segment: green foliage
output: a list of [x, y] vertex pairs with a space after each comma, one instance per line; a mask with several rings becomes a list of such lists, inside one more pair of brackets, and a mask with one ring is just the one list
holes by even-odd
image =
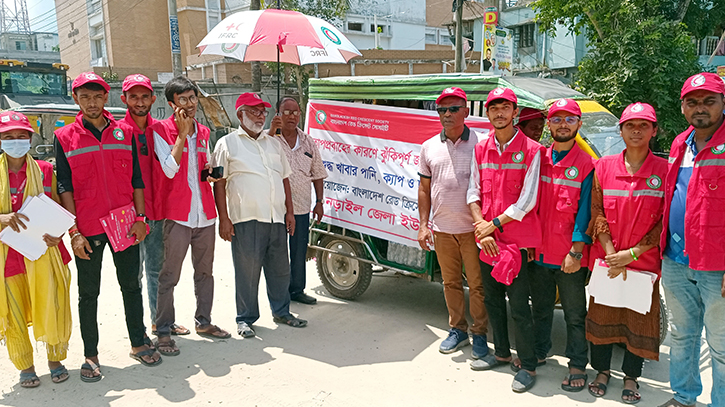
[[108, 70], [110, 71], [107, 71], [101, 72], [101, 77], [107, 82], [118, 82], [120, 81], [118, 73]]
[[576, 88], [589, 95], [618, 116], [628, 104], [638, 101], [649, 103], [655, 107], [659, 122], [658, 142], [661, 150], [667, 149], [676, 135], [686, 128], [687, 124], [681, 113], [679, 97], [681, 86], [688, 77], [702, 70], [692, 38], [701, 38], [712, 33], [713, 28], [725, 21], [725, 7], [722, 1], [694, 0], [538, 0], [531, 5], [537, 10], [537, 21], [541, 26], [542, 32], [552, 30], [557, 23], [562, 23], [575, 33], [585, 32], [589, 41], [589, 51], [579, 65], [579, 72], [575, 79]]

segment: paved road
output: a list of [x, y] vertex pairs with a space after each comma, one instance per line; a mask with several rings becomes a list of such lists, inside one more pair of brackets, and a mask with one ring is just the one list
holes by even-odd
[[[529, 394], [515, 394], [509, 389], [514, 374], [506, 366], [491, 372], [470, 371], [470, 347], [449, 356], [437, 352], [439, 341], [446, 336], [447, 316], [441, 285], [415, 278], [385, 273], [376, 276], [367, 292], [355, 302], [338, 300], [327, 293], [317, 277], [314, 260], [308, 263], [308, 291], [320, 300], [316, 306], [293, 304], [292, 311], [311, 322], [307, 328], [297, 329], [273, 324], [267, 301], [262, 299], [262, 317], [256, 326], [258, 338], [242, 339], [235, 333], [231, 339], [213, 342], [193, 334], [177, 339], [182, 352], [180, 356], [164, 358], [163, 365], [151, 368], [142, 366], [128, 357], [129, 348], [119, 291], [109, 254], [105, 258], [99, 316], [101, 337], [100, 356], [104, 377], [101, 382], [90, 384], [79, 381], [79, 367], [82, 362], [82, 343], [76, 317], [67, 364], [72, 377], [64, 384], [53, 384], [50, 379], [42, 346], [37, 346], [36, 363], [42, 384], [38, 389], [22, 389], [17, 383], [17, 372], [1, 349], [0, 405], [19, 406], [157, 406], [177, 404], [192, 406], [222, 405], [249, 406], [480, 406], [581, 406], [596, 402], [598, 406], [619, 406], [622, 373], [615, 372], [608, 394], [602, 399], [594, 399], [585, 391], [575, 394], [562, 392], [558, 385], [568, 370], [563, 355], [565, 329], [561, 311], [556, 311], [553, 355], [539, 371], [539, 381]], [[218, 239], [215, 263], [216, 292], [213, 313], [214, 322], [228, 330], [235, 331], [233, 273], [229, 244]], [[657, 362], [647, 361], [642, 381], [643, 406], [656, 406], [669, 399], [667, 341]], [[187, 257], [181, 282], [176, 291], [177, 322], [192, 327], [194, 306], [191, 264]], [[711, 367], [708, 359], [702, 365], [706, 394], [700, 401], [708, 403], [711, 384]], [[621, 366], [622, 351], [616, 349], [613, 367]], [[74, 280], [71, 292], [74, 305], [78, 297]], [[262, 283], [259, 296], [264, 299], [266, 289]], [[706, 348], [701, 356], [707, 358]]]

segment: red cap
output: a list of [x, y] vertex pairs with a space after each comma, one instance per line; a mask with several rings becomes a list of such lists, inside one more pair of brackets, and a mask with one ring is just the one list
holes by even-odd
[[519, 116], [519, 122], [521, 122], [539, 118], [545, 118], [545, 113], [537, 109], [529, 108], [528, 107], [522, 109]]
[[72, 90], [82, 86], [88, 83], [95, 83], [100, 85], [104, 88], [106, 92], [110, 92], [110, 87], [100, 76], [93, 72], [83, 72], [73, 81], [72, 86]]
[[440, 104], [440, 101], [447, 97], [458, 97], [464, 99], [467, 103], [467, 96], [465, 92], [461, 88], [455, 87], [450, 87], [443, 90], [441, 94], [436, 100], [436, 104]]
[[486, 109], [492, 101], [501, 99], [515, 103], [519, 102], [518, 101], [517, 97], [512, 89], [506, 88], [498, 87], [489, 92], [485, 104]]
[[549, 109], [547, 119], [553, 117], [557, 113], [561, 112], [565, 112], [573, 114], [579, 117], [582, 115], [581, 110], [577, 102], [571, 99], [560, 99], [553, 103]]
[[681, 100], [689, 93], [696, 90], [705, 90], [716, 93], [725, 94], [725, 84], [721, 78], [715, 73], [704, 72], [699, 74], [694, 75], [687, 79], [683, 85], [681, 92]]
[[18, 112], [10, 111], [6, 111], [1, 113], [0, 114], [0, 133], [6, 132], [17, 129], [30, 131], [31, 135], [34, 131], [34, 130], [30, 124], [28, 118], [23, 114]]
[[655, 110], [652, 106], [646, 103], [636, 102], [626, 107], [623, 112], [619, 121], [619, 125], [629, 120], [636, 119], [644, 119], [656, 123], [657, 121]]
[[153, 88], [151, 84], [151, 80], [147, 77], [143, 75], [139, 74], [133, 74], [126, 77], [123, 82], [122, 87], [122, 91], [125, 92], [129, 90], [135, 86], [142, 86], [152, 91], [153, 93]]
[[271, 107], [270, 103], [264, 101], [257, 93], [248, 92], [240, 95], [237, 100], [235, 104], [235, 110], [238, 110], [242, 105], [250, 106], [254, 106], [262, 104], [267, 108]]
[[510, 285], [520, 272], [522, 261], [522, 256], [517, 245], [513, 244], [508, 244], [498, 243], [500, 252], [496, 257], [492, 257], [486, 254], [481, 250], [479, 258], [482, 261], [493, 266], [491, 276], [497, 281], [505, 285]]

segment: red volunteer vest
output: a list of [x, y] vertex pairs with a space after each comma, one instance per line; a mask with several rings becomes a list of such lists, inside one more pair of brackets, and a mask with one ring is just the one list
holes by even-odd
[[140, 138], [142, 132], [133, 119], [128, 111], [123, 121], [132, 129], [135, 146], [140, 167], [145, 187], [144, 191], [145, 213], [150, 220], [158, 220], [163, 219], [155, 214], [159, 211], [156, 209], [155, 194], [153, 167], [158, 160], [154, 152], [153, 133], [149, 131], [150, 126], [157, 121], [149, 114], [147, 116], [147, 122], [146, 131], [143, 135], [145, 139], [145, 147]]
[[[191, 207], [191, 190], [188, 184], [188, 138], [186, 139], [179, 170], [173, 180], [166, 177], [159, 165], [155, 167], [154, 181], [156, 182], [157, 192], [156, 196], [160, 202], [157, 207], [162, 212], [155, 214], [161, 218], [187, 222]], [[197, 131], [197, 156], [199, 172], [208, 163], [207, 154], [209, 147], [210, 130], [196, 121]], [[173, 116], [165, 120], [156, 122], [150, 127], [151, 133], [156, 132], [172, 147], [177, 139], [178, 131]], [[195, 177], [200, 184], [203, 209], [208, 219], [216, 219], [216, 209], [211, 187], [209, 183], [200, 181], [200, 173]]]
[[[552, 152], [554, 148], [547, 149], [545, 157], [542, 157], [539, 216], [542, 221], [541, 227], [543, 234], [546, 238], [542, 240], [542, 245], [536, 249], [536, 259], [540, 260], [543, 253], [543, 263], [556, 265], [561, 264], [571, 249], [573, 233], [581, 195], [582, 182], [594, 168], [594, 159], [575, 144], [569, 153], [557, 164], [553, 164]], [[588, 265], [588, 248], [584, 247], [581, 265]]]
[[[697, 154], [695, 161], [686, 196], [685, 229], [685, 254], [689, 256], [689, 268], [702, 271], [721, 271], [725, 269], [725, 123], [714, 134], [704, 149]], [[664, 251], [667, 241], [669, 213], [679, 171], [687, 146], [685, 142], [694, 129], [690, 127], [674, 140], [670, 151], [669, 166], [665, 183], [665, 208], [663, 218], [663, 231], [660, 242], [660, 250]]]
[[[476, 144], [474, 152], [480, 175], [480, 192], [482, 216], [486, 221], [490, 221], [502, 213], [511, 205], [517, 202], [521, 193], [526, 172], [537, 152], [544, 154], [544, 147], [527, 137], [517, 129], [515, 137], [502, 154], [498, 154], [494, 135]], [[495, 235], [496, 240], [508, 244], [515, 244], [520, 248], [538, 247], [541, 243], [541, 229], [537, 209], [535, 206], [520, 222], [513, 221], [505, 225], [503, 234], [496, 230]]]
[[[667, 173], [667, 160], [656, 156], [650, 152], [639, 171], [634, 176], [628, 173], [625, 166], [624, 153], [602, 157], [595, 165], [595, 173], [602, 187], [604, 215], [608, 223], [615, 251], [626, 250], [637, 245], [646, 234], [661, 220], [664, 207], [664, 179]], [[654, 248], [640, 255], [638, 260], [629, 264], [627, 268], [652, 272], [659, 276], [661, 272], [661, 259], [658, 249]], [[591, 249], [589, 265], [592, 269], [595, 259], [604, 259], [605, 252], [595, 236]]]
[[110, 124], [102, 133], [101, 143], [82, 123], [82, 112], [77, 113], [76, 121], [54, 131], [64, 151], [72, 172], [73, 192], [75, 204], [78, 230], [85, 236], [103, 235], [104, 231], [99, 219], [107, 215], [112, 210], [131, 203], [133, 199], [132, 177], [133, 173], [132, 143], [132, 131], [125, 123], [117, 122], [110, 113], [104, 110], [103, 114]]

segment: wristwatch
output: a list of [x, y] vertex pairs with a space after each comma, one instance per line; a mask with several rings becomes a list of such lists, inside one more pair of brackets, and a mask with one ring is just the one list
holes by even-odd
[[580, 261], [583, 257], [583, 253], [581, 252], [575, 252], [571, 251], [570, 250], [569, 255], [576, 260]]
[[503, 232], [503, 228], [501, 224], [499, 219], [496, 217], [497, 218], [493, 218], [492, 222], [498, 229], [502, 234]]
[[141, 221], [145, 223], [148, 223], [148, 218], [145, 214], [141, 213], [140, 213], [136, 215], [135, 221]]

